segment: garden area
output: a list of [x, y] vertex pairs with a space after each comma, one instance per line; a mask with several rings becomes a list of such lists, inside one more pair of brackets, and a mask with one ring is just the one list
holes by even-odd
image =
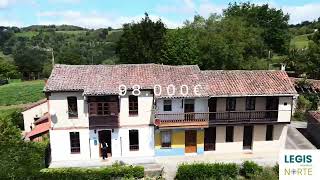
[[246, 161], [239, 165], [232, 163], [203, 163], [185, 164], [181, 164], [178, 168], [175, 179], [180, 180], [208, 179], [215, 179], [219, 180], [226, 179], [243, 179], [266, 180], [264, 179], [273, 180], [279, 180], [279, 168], [278, 164], [273, 167], [263, 167], [251, 161]]

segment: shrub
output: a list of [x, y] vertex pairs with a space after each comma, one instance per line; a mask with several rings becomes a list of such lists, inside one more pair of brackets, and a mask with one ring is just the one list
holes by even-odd
[[277, 163], [272, 169], [277, 175], [278, 177], [279, 175], [279, 164]]
[[206, 179], [213, 179], [211, 178], [220, 179], [227, 179], [232, 178], [233, 180], [237, 176], [239, 171], [238, 170], [239, 168], [236, 164], [232, 163], [227, 164], [219, 163], [210, 164], [204, 163], [196, 163], [194, 164], [183, 164], [179, 166], [177, 171], [176, 178], [177, 179]]
[[278, 180], [279, 178], [279, 177], [273, 169], [274, 168], [264, 168], [261, 173], [257, 174], [252, 177], [252, 179], [257, 180]]
[[17, 179], [23, 177], [27, 177], [32, 176], [38, 173], [40, 169], [44, 168], [44, 159], [46, 144], [41, 143], [29, 142], [25, 142], [22, 140], [20, 131], [17, 127], [13, 125], [10, 119], [4, 119], [0, 118], [0, 170], [0, 179]]
[[45, 169], [41, 170], [39, 175], [37, 176], [45, 180], [57, 180], [55, 179], [64, 180], [74, 180], [72, 179], [79, 180], [97, 180], [101, 179], [122, 178], [143, 178], [144, 176], [144, 168], [141, 166], [121, 166], [118, 165], [109, 167], [101, 168], [63, 168], [49, 169]]
[[251, 161], [245, 161], [242, 165], [240, 169], [240, 175], [241, 175], [247, 178], [251, 178], [256, 175], [260, 174], [262, 172], [263, 168], [257, 164]]

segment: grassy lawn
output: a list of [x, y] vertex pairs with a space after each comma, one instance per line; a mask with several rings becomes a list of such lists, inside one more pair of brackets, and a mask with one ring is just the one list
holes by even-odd
[[296, 36], [291, 40], [290, 45], [291, 48], [296, 48], [300, 49], [308, 47], [309, 40], [308, 39], [308, 35], [311, 35], [309, 34], [306, 34], [302, 35]]
[[2, 51], [0, 51], [0, 57], [7, 61], [12, 62], [13, 62], [13, 57], [10, 55], [4, 55]]
[[16, 82], [11, 83], [7, 85], [0, 86], [0, 106], [6, 106], [24, 104], [28, 103], [35, 102], [45, 97], [43, 92], [44, 82], [43, 80], [38, 80], [34, 81]]
[[84, 34], [87, 32], [84, 30], [81, 30], [77, 31], [54, 31], [57, 33], [71, 34], [75, 34], [76, 35], [80, 34]]
[[14, 34], [18, 37], [26, 37], [30, 38], [37, 35], [39, 32], [35, 31], [25, 31], [27, 32], [22, 32], [16, 33]]

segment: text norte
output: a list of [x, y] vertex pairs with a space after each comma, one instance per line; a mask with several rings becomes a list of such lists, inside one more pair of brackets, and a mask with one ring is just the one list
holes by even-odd
[[285, 163], [311, 163], [312, 161], [312, 156], [310, 155], [285, 155]]

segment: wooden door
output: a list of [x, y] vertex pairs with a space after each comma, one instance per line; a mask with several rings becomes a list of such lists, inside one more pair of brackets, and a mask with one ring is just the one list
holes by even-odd
[[210, 114], [209, 115], [209, 120], [214, 120], [216, 119], [216, 115], [215, 111], [216, 113], [217, 99], [215, 98], [210, 98], [208, 102], [209, 110]]
[[253, 130], [253, 126], [244, 126], [243, 141], [243, 149], [252, 149], [252, 144]]
[[265, 115], [265, 118], [269, 119], [273, 119], [278, 117], [278, 112], [279, 98], [277, 97], [267, 97], [266, 100], [266, 109], [267, 111]]
[[[111, 131], [109, 130], [102, 130], [98, 131], [99, 142], [101, 143], [102, 142], [106, 142], [108, 146], [107, 149], [108, 157], [111, 157]], [[99, 155], [102, 156], [102, 150], [100, 147]]]
[[195, 130], [186, 130], [185, 133], [185, 153], [196, 153], [197, 151], [197, 131]]
[[208, 127], [210, 128], [205, 128], [204, 146], [204, 151], [211, 151], [215, 150], [216, 136], [216, 128], [214, 127]]
[[184, 108], [184, 112], [188, 114], [185, 114], [185, 119], [188, 120], [193, 120], [195, 117], [193, 113], [191, 112], [194, 112], [194, 100], [191, 99], [185, 100]]

